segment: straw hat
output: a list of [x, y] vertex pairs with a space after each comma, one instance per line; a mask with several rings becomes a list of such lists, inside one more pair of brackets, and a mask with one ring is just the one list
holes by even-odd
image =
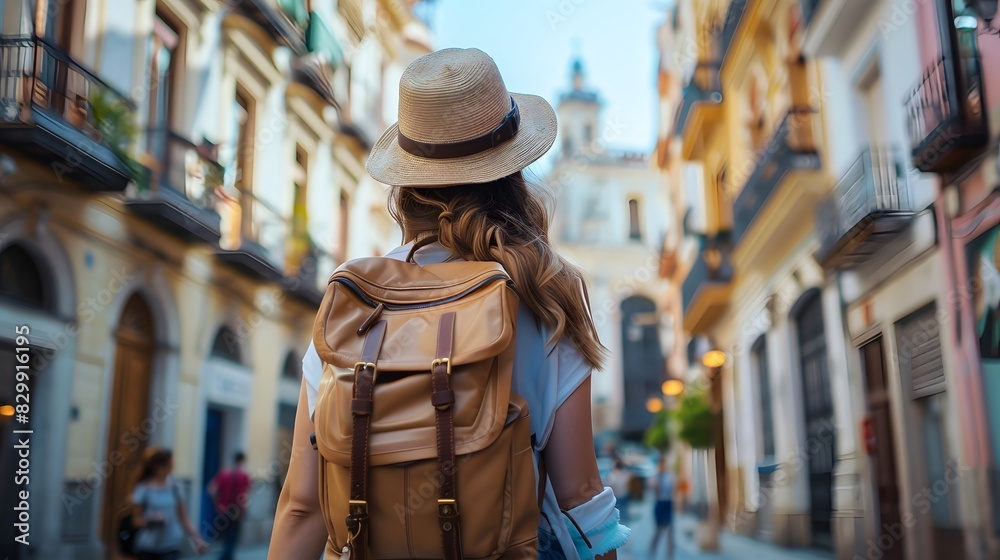
[[366, 166], [372, 177], [383, 183], [399, 186], [439, 187], [490, 182], [521, 170], [542, 156], [554, 142], [557, 128], [555, 112], [545, 100], [537, 96], [508, 92], [494, 60], [478, 49], [445, 49], [416, 58], [402, 73], [399, 91], [399, 122], [391, 126], [374, 145]]

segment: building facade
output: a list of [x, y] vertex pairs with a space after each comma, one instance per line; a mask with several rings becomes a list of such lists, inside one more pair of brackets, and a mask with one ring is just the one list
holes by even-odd
[[[991, 558], [997, 556], [995, 427], [989, 362], [994, 344], [991, 303], [996, 282], [993, 234], [998, 223], [993, 198], [998, 176], [996, 147], [998, 111], [995, 33], [989, 27], [991, 3], [939, 1], [901, 5], [891, 2], [724, 0], [717, 2], [679, 2], [669, 31], [673, 78], [660, 100], [676, 125], [660, 138], [661, 168], [681, 179], [674, 189], [689, 211], [682, 234], [697, 241], [700, 254], [691, 260], [681, 243], [665, 255], [677, 262], [685, 332], [728, 354], [722, 375], [723, 440], [725, 483], [719, 483], [719, 502], [729, 528], [790, 546], [831, 548], [839, 558]], [[688, 362], [699, 361], [698, 344], [692, 344]]]
[[669, 344], [662, 308], [663, 281], [659, 277], [659, 249], [667, 217], [657, 211], [662, 205], [661, 180], [646, 155], [613, 150], [620, 131], [600, 118], [601, 102], [597, 93], [586, 86], [582, 62], [576, 60], [571, 67], [571, 85], [556, 105], [559, 122], [556, 158], [546, 184], [554, 190], [556, 202], [550, 237], [561, 253], [583, 270], [588, 280], [590, 304], [600, 338], [610, 351], [605, 371], [593, 378], [594, 418], [596, 432], [616, 431], [628, 439], [639, 440], [653, 418], [646, 405], [650, 398], [658, 399], [665, 372], [664, 351]]
[[673, 132], [681, 159], [693, 163], [682, 176], [688, 208], [685, 232], [697, 242], [694, 256], [679, 261], [684, 329], [693, 339], [688, 357], [697, 367], [705, 351], [721, 350], [728, 356], [721, 368], [701, 372], [718, 395], [723, 427], [714, 450], [715, 500], [727, 528], [792, 546], [833, 547], [834, 490], [838, 455], [850, 451], [855, 440], [850, 413], [835, 403], [848, 403], [841, 348], [829, 345], [827, 333], [841, 331], [837, 302], [824, 295], [825, 274], [813, 257], [816, 244], [814, 210], [832, 187], [824, 143], [822, 80], [817, 62], [802, 52], [802, 14], [798, 1], [680, 2], [677, 10], [680, 44], [673, 46], [683, 94], [676, 108]]
[[[233, 3], [202, 0], [83, 2], [3, 2], [0, 146], [0, 324], [0, 358], [9, 373], [26, 341], [30, 343], [32, 456], [30, 481], [15, 484], [9, 445], [1, 456], [4, 504], [22, 491], [30, 491], [32, 546], [1, 550], [9, 558], [113, 558], [113, 538], [145, 447], [156, 445], [174, 449], [174, 475], [182, 485], [191, 518], [209, 540], [229, 522], [215, 515], [204, 487], [238, 450], [246, 451], [253, 487], [243, 535], [247, 542], [266, 541], [289, 453], [302, 356], [309, 344], [314, 313], [333, 268], [348, 258], [382, 252], [398, 243], [398, 232], [385, 209], [385, 187], [368, 179], [363, 167], [369, 145], [395, 116], [396, 82], [407, 62], [430, 49], [428, 30], [401, 2], [261, 0]], [[6, 442], [20, 426], [5, 413], [0, 422]], [[13, 382], [4, 381], [0, 404], [14, 403]], [[13, 543], [13, 520], [5, 518], [3, 548]], [[27, 326], [29, 340], [16, 340], [17, 327]]]

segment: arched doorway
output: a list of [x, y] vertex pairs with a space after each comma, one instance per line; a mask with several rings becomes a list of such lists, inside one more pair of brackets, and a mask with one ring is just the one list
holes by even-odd
[[[29, 437], [33, 450], [42, 448], [39, 444], [40, 437], [14, 433], [37, 429], [41, 417], [52, 411], [38, 405], [42, 402], [36, 391], [38, 378], [48, 361], [48, 357], [39, 354], [35, 335], [31, 332], [32, 324], [18, 324], [16, 328], [0, 337], [0, 403], [0, 476], [0, 503], [11, 505], [0, 512], [0, 557], [11, 560], [23, 559], [25, 546], [14, 540], [23, 533], [15, 529], [18, 514], [12, 507], [21, 503], [20, 492], [28, 490], [23, 478], [15, 476], [19, 460], [16, 445], [19, 439]], [[0, 251], [0, 305], [49, 313], [55, 313], [55, 295], [49, 271], [41, 259], [37, 259], [28, 248], [14, 242]], [[22, 418], [19, 414], [19, 406], [29, 405], [29, 413]], [[37, 500], [31, 497], [29, 504], [34, 510], [39, 507]], [[32, 461], [39, 461], [33, 451]], [[18, 335], [25, 337], [18, 341]]]
[[624, 388], [624, 405], [622, 413], [621, 438], [639, 441], [652, 421], [653, 415], [647, 408], [647, 401], [651, 398], [660, 398], [665, 365], [660, 343], [659, 330], [659, 316], [655, 303], [647, 297], [633, 296], [623, 300], [621, 304], [622, 352], [622, 365]]
[[806, 447], [809, 451], [808, 455], [809, 511], [813, 546], [832, 548], [831, 520], [833, 507], [832, 498], [833, 473], [836, 457], [836, 433], [825, 336], [820, 294], [817, 289], [802, 296], [794, 313], [796, 321], [801, 372]]
[[151, 433], [151, 426], [147, 425], [149, 414], [149, 398], [155, 335], [151, 309], [142, 296], [134, 293], [127, 302], [122, 312], [115, 332], [116, 350], [112, 387], [112, 397], [108, 430], [106, 463], [111, 469], [105, 484], [102, 519], [102, 533], [111, 558], [117, 558], [115, 535], [120, 519], [128, 505], [130, 492], [141, 467], [142, 456]]

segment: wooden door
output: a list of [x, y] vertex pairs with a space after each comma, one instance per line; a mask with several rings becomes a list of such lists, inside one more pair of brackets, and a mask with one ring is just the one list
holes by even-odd
[[116, 534], [119, 521], [130, 501], [131, 492], [140, 472], [142, 457], [150, 436], [149, 411], [151, 369], [154, 346], [153, 324], [150, 309], [141, 296], [133, 294], [122, 313], [116, 333], [116, 353], [105, 461], [114, 468], [105, 482], [102, 521], [102, 531], [111, 559], [118, 559]]
[[[873, 469], [879, 506], [878, 515], [878, 535], [881, 536], [886, 530], [901, 527], [899, 499], [900, 495], [897, 480], [894, 431], [891, 413], [888, 388], [885, 375], [882, 338], [878, 337], [861, 348], [864, 367], [867, 407], [874, 438]], [[892, 543], [888, 549], [883, 549], [883, 560], [903, 560], [903, 540], [891, 535]]]

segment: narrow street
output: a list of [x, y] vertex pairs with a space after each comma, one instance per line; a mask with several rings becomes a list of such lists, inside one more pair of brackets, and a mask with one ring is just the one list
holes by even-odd
[[[716, 552], [699, 552], [696, 537], [697, 520], [693, 515], [685, 514], [677, 517], [677, 524], [674, 530], [676, 546], [673, 560], [693, 560], [697, 559], [714, 560], [833, 560], [833, 553], [813, 549], [795, 549], [778, 547], [755, 539], [723, 532], [720, 538], [720, 550]], [[619, 551], [619, 560], [667, 560], [665, 540], [661, 538], [656, 555], [652, 554], [649, 548], [653, 530], [652, 501], [648, 498], [640, 502], [631, 504], [629, 508], [631, 517], [632, 536], [627, 546]], [[267, 560], [267, 545], [241, 548], [235, 560]], [[201, 557], [187, 557], [182, 560], [217, 560], [219, 553], [215, 550]]]

